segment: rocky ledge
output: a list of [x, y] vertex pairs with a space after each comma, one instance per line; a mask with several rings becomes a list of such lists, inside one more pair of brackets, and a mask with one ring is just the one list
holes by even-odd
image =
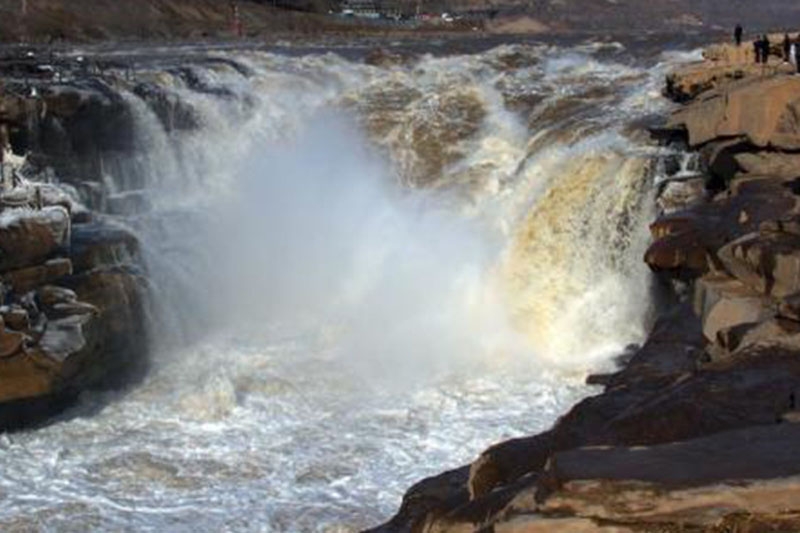
[[116, 388], [143, 375], [147, 365], [147, 337], [148, 285], [137, 238], [118, 215], [116, 197], [104, 189], [101, 163], [134, 148], [130, 143], [132, 120], [126, 107], [98, 80], [85, 76], [69, 82], [30, 79], [16, 83], [13, 69], [35, 65], [35, 58], [3, 61], [0, 71], [5, 83], [0, 99], [0, 323], [0, 431], [33, 426], [73, 404], [78, 395], [88, 390]]
[[470, 465], [422, 481], [408, 491], [395, 518], [374, 531], [610, 532], [648, 531], [671, 532], [723, 532], [800, 531], [800, 463], [794, 455], [800, 441], [800, 185], [800, 79], [775, 57], [767, 67], [754, 68], [746, 49], [720, 45], [708, 51], [704, 61], [670, 75], [665, 93], [683, 104], [654, 135], [676, 153], [689, 152], [697, 159], [694, 172], [672, 160], [672, 176], [659, 184], [660, 217], [651, 225], [653, 241], [644, 258], [671, 297], [642, 347], [623, 357], [625, 365], [614, 374], [590, 377], [590, 382], [603, 386], [603, 393], [583, 400], [545, 433], [496, 444]]

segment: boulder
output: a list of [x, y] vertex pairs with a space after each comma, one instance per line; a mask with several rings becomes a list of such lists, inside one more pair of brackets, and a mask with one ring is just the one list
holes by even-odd
[[[147, 367], [149, 342], [147, 333], [148, 315], [148, 286], [143, 276], [134, 269], [118, 266], [96, 267], [88, 272], [80, 273], [64, 280], [64, 285], [74, 290], [80, 302], [91, 305], [87, 310], [98, 316], [82, 323], [82, 330], [87, 343], [75, 361], [81, 364], [74, 380], [88, 387], [101, 388], [117, 386], [139, 378]], [[80, 313], [75, 319], [85, 320], [85, 313]]]
[[37, 290], [40, 303], [45, 308], [51, 307], [60, 303], [71, 303], [77, 301], [77, 296], [74, 291], [66, 288], [52, 285], [45, 285]]
[[72, 273], [72, 264], [70, 260], [65, 258], [60, 258], [47, 261], [41, 265], [26, 268], [5, 273], [2, 277], [4, 282], [12, 288], [13, 292], [19, 294], [23, 294], [43, 285], [52, 283]]
[[52, 320], [48, 321], [44, 333], [39, 342], [39, 348], [44, 355], [62, 364], [68, 358], [76, 354], [86, 346], [86, 340], [83, 334], [83, 326], [88, 322], [88, 317], [84, 315], [76, 315], [56, 320]]
[[671, 272], [676, 278], [694, 278], [707, 271], [709, 267], [709, 253], [703, 242], [699, 239], [698, 235], [688, 232], [668, 235], [653, 242], [646, 252], [644, 260], [654, 272]]
[[739, 297], [737, 298], [722, 298], [715, 304], [711, 308], [703, 318], [703, 333], [709, 341], [717, 340], [717, 335], [720, 331], [744, 324], [756, 324], [765, 316], [765, 310], [760, 297]]
[[728, 243], [759, 229], [762, 223], [770, 220], [787, 218], [796, 209], [797, 199], [782, 181], [755, 177], [735, 180], [728, 192], [718, 195], [710, 202], [699, 204], [684, 210], [659, 217], [650, 227], [654, 240], [645, 254], [645, 261], [655, 272], [665, 272], [680, 278], [695, 278], [720, 267], [717, 252]]
[[725, 246], [717, 254], [725, 269], [738, 279], [759, 293], [777, 298], [783, 298], [800, 291], [800, 236], [789, 233], [759, 233], [747, 234]]
[[742, 138], [755, 147], [785, 150], [800, 150], [800, 124], [797, 118], [800, 114], [800, 79], [793, 77], [768, 77], [756, 79], [748, 79], [733, 83], [723, 88], [707, 92], [691, 104], [676, 111], [667, 123], [669, 128], [686, 128], [690, 146], [696, 147], [718, 138]]
[[135, 234], [126, 227], [108, 220], [102, 219], [85, 224], [74, 224], [71, 239], [71, 257], [75, 267], [75, 272], [87, 271], [101, 265], [118, 265], [128, 263], [138, 264], [140, 257], [139, 242]]
[[756, 346], [780, 346], [787, 349], [800, 351], [800, 323], [780, 318], [772, 318], [758, 323], [743, 323], [717, 333], [717, 343], [722, 350], [713, 355], [728, 357], [737, 355], [737, 352]]
[[25, 335], [19, 332], [11, 331], [2, 328], [0, 331], [0, 358], [6, 358], [11, 357], [18, 353], [22, 350], [25, 339]]
[[794, 179], [800, 177], [800, 154], [756, 151], [739, 153], [734, 156], [735, 163], [742, 172], [754, 175], [769, 176], [785, 180]]
[[396, 531], [415, 530], [421, 529], [429, 516], [434, 516], [448, 509], [455, 508], [469, 501], [469, 495], [467, 491], [467, 483], [469, 467], [463, 467], [420, 481], [408, 490], [403, 499], [400, 510], [391, 520], [382, 526], [369, 530], [364, 533], [387, 533]]
[[15, 331], [26, 331], [31, 327], [29, 314], [26, 309], [18, 305], [12, 305], [12, 306], [0, 309], [0, 316], [2, 316], [3, 321], [8, 328]]
[[688, 306], [682, 304], [656, 321], [646, 344], [632, 356], [626, 367], [610, 378], [604, 394], [580, 403], [550, 431], [534, 436], [514, 439], [489, 447], [470, 467], [469, 490], [472, 499], [483, 498], [499, 487], [512, 483], [526, 475], [541, 470], [552, 452], [563, 447], [569, 447], [583, 439], [603, 439], [598, 429], [618, 415], [632, 398], [644, 397], [665, 390], [677, 380], [695, 371], [705, 343], [699, 321]]
[[617, 523], [653, 528], [679, 525], [683, 528], [710, 528], [726, 521], [731, 524], [738, 520], [752, 523], [758, 518], [787, 517], [795, 527], [800, 527], [800, 465], [796, 457], [796, 444], [800, 438], [800, 424], [776, 424], [760, 427], [750, 427], [683, 442], [647, 447], [584, 448], [555, 454], [539, 482], [534, 509], [529, 509], [532, 500], [524, 493], [509, 505], [508, 512], [534, 510], [545, 515], [565, 516]]
[[795, 293], [785, 297], [779, 302], [777, 312], [778, 316], [799, 322], [800, 322], [800, 293]]
[[70, 217], [68, 212], [63, 206], [50, 206], [40, 210], [20, 209], [8, 209], [0, 213], [0, 272], [35, 265], [67, 247], [69, 243]]
[[[56, 362], [36, 351], [19, 351], [13, 357], [5, 358], [0, 358], [0, 408], [7, 402], [43, 397], [52, 394], [56, 389], [59, 378], [60, 365]], [[4, 429], [7, 424], [3, 422], [7, 415], [0, 411], [0, 429]]]
[[704, 178], [699, 177], [682, 180], [669, 180], [663, 186], [657, 197], [657, 205], [661, 213], [665, 214], [669, 214], [704, 203], [706, 201], [707, 195]]

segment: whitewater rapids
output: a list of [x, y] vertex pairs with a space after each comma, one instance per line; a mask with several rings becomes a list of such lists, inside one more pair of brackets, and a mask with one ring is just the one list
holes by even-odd
[[644, 337], [649, 309], [649, 277], [641, 260], [651, 216], [654, 150], [630, 124], [663, 110], [658, 91], [667, 58], [634, 67], [622, 44], [564, 47], [512, 44], [476, 54], [402, 57], [377, 66], [332, 53], [208, 52], [170, 67], [169, 58], [136, 68], [136, 81], [152, 84], [190, 113], [198, 128], [171, 129], [135, 93], [126, 75], [112, 87], [125, 99], [137, 122], [138, 153], [104, 165], [108, 193], [147, 193], [152, 210], [119, 219], [140, 235], [153, 285], [153, 367], [145, 382], [120, 396], [87, 396], [82, 406], [47, 428], [0, 436], [0, 530], [15, 531], [354, 531], [381, 523], [397, 510], [403, 491], [420, 478], [466, 463], [495, 441], [543, 430], [591, 389], [582, 384], [587, 372], [609, 367], [610, 358]]

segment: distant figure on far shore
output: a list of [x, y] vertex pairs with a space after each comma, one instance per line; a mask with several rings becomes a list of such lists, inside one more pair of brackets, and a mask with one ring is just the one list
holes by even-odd
[[743, 33], [743, 29], [741, 25], [737, 24], [734, 30], [734, 40], [737, 47], [741, 46]]
[[761, 38], [759, 37], [753, 42], [753, 46], [756, 64], [760, 64], [761, 63], [761, 59], [762, 45]]

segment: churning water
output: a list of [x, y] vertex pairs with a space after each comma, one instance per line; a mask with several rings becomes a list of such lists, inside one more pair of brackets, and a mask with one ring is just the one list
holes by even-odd
[[210, 53], [176, 65], [142, 67], [135, 76], [166, 94], [177, 119], [189, 117], [195, 128], [171, 128], [121, 79], [115, 86], [136, 117], [139, 150], [132, 157], [106, 166], [106, 184], [111, 193], [147, 195], [150, 211], [122, 219], [140, 234], [154, 286], [154, 367], [145, 382], [122, 397], [102, 399], [102, 410], [60, 421], [43, 429], [0, 437], [0, 529], [11, 531], [352, 531], [384, 521], [398, 508], [403, 491], [421, 477], [464, 464], [497, 440], [543, 430], [589, 391], [582, 378], [644, 335], [649, 302], [647, 270], [641, 262], [651, 205], [648, 163], [654, 152], [628, 124], [660, 110], [660, 65], [646, 70], [620, 64], [626, 50], [618, 45], [572, 47], [513, 45], [471, 55], [390, 59], [377, 67], [329, 53], [291, 56], [264, 52]]

